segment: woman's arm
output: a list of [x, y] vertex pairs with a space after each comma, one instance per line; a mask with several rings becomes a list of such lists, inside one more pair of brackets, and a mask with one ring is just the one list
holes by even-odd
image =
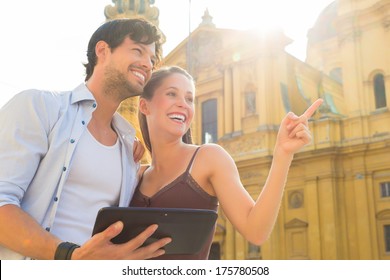
[[308, 126], [308, 120], [318, 107], [322, 104], [322, 100], [316, 100], [302, 116], [298, 117], [292, 113], [287, 114], [282, 121], [278, 134], [273, 156], [271, 167], [265, 184], [255, 203], [242, 185], [237, 168], [233, 160], [226, 151], [217, 145], [207, 146], [208, 151], [204, 151], [205, 162], [211, 167], [209, 175], [209, 180], [214, 189], [219, 200], [222, 208], [228, 218], [238, 231], [249, 241], [255, 244], [262, 244], [268, 237], [272, 231], [278, 214], [289, 169], [294, 154], [311, 141], [311, 136]]

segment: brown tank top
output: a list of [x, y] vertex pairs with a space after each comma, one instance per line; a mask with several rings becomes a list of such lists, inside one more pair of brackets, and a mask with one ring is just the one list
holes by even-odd
[[[146, 196], [141, 193], [139, 189], [142, 182], [143, 176], [141, 178], [136, 189], [133, 197], [129, 206], [138, 207], [176, 208], [207, 209], [217, 211], [219, 203], [216, 197], [210, 195], [202, 189], [198, 183], [193, 178], [190, 173], [194, 159], [200, 147], [198, 147], [194, 153], [184, 173], [182, 174], [151, 197]], [[205, 244], [198, 254], [190, 255], [164, 255], [155, 259], [208, 259], [210, 249], [215, 230], [215, 224], [213, 229]]]

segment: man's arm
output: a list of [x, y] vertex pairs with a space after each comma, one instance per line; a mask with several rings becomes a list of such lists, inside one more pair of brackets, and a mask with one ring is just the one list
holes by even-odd
[[[13, 205], [5, 205], [0, 208], [0, 244], [23, 255], [36, 259], [53, 259], [58, 245], [62, 241], [42, 228], [34, 219], [17, 206]], [[117, 222], [109, 227], [104, 231], [94, 236], [79, 248], [74, 251], [71, 259], [85, 259], [89, 260], [94, 259], [144, 259], [153, 258], [164, 254], [164, 250], [161, 248], [170, 242], [171, 238], [165, 238], [157, 241], [145, 247], [141, 247], [148, 237], [152, 235], [157, 228], [157, 225], [152, 225], [133, 239], [126, 243], [122, 244], [113, 244], [110, 240], [121, 232], [123, 228], [122, 222]]]
[[61, 240], [56, 237], [45, 230], [29, 215], [17, 206], [15, 205], [5, 205], [0, 208], [0, 220], [2, 221], [0, 224], [0, 243], [4, 246], [23, 255], [36, 259], [54, 259], [55, 251]]

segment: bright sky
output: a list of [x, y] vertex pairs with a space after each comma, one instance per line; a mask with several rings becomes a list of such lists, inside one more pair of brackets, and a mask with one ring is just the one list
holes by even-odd
[[[6, 103], [14, 94], [22, 90], [31, 88], [57, 90], [71, 90], [84, 80], [84, 68], [81, 64], [86, 61], [85, 54], [89, 38], [95, 30], [105, 19], [103, 11], [106, 6], [113, 3], [109, 0], [68, 0], [64, 1], [44, 0], [6, 0], [1, 3], [0, 30], [1, 37], [0, 50], [0, 107]], [[160, 9], [160, 27], [168, 39], [164, 47], [165, 56], [187, 36], [189, 29], [194, 30], [201, 23], [204, 12], [207, 7], [216, 27], [238, 29], [244, 30], [279, 25], [284, 31], [295, 42], [285, 49], [301, 60], [305, 59], [307, 30], [312, 27], [319, 14], [333, 0], [238, 0], [155, 0], [155, 5]], [[191, 1], [191, 15], [189, 11], [189, 5]], [[189, 13], [192, 17], [189, 25]]]

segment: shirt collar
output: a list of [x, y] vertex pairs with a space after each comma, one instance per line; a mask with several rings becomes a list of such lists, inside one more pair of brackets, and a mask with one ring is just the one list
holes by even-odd
[[121, 137], [125, 138], [126, 137], [130, 137], [132, 141], [133, 141], [136, 133], [134, 127], [123, 117], [117, 112], [116, 112], [113, 117], [112, 125], [116, 128], [121, 135]]
[[95, 99], [93, 95], [84, 83], [82, 83], [72, 91], [71, 100], [71, 105], [80, 101], [87, 100], [95, 101]]
[[[113, 126], [116, 127], [122, 138], [123, 137], [130, 137], [134, 138], [136, 133], [135, 130], [131, 124], [117, 112], [116, 112], [113, 117]], [[71, 102], [73, 104], [78, 102], [87, 100], [94, 101], [95, 101], [95, 99], [93, 95], [86, 85], [82, 83], [72, 91]]]

